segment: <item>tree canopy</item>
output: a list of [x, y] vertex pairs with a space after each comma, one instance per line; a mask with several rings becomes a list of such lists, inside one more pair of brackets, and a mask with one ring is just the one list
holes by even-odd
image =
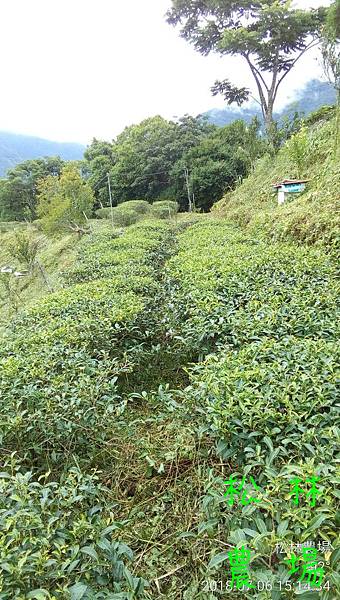
[[328, 12], [326, 21], [322, 31], [322, 55], [324, 71], [329, 82], [335, 87], [338, 98], [338, 105], [340, 102], [340, 33], [340, 0], [336, 0], [330, 7]]
[[188, 171], [190, 194], [195, 194], [196, 206], [205, 210], [209, 209], [213, 202], [221, 197], [225, 190], [233, 187], [238, 179], [247, 173], [253, 160], [265, 147], [258, 134], [258, 124], [248, 126], [242, 122], [221, 129], [208, 123], [205, 118], [186, 115], [176, 121], [169, 121], [159, 116], [147, 119], [138, 124], [128, 127], [110, 144], [94, 140], [85, 153], [86, 165], [85, 170], [90, 173], [89, 181], [94, 187], [97, 200], [109, 205], [106, 173], [109, 171], [114, 204], [136, 199], [143, 199], [152, 202], [159, 199], [174, 199], [184, 211], [188, 209], [188, 192], [185, 172]]
[[94, 139], [87, 149], [82, 162], [65, 163], [59, 158], [38, 159], [22, 163], [10, 171], [7, 179], [0, 179], [0, 218], [7, 220], [35, 219], [37, 214], [43, 219], [45, 228], [52, 231], [59, 226], [70, 227], [71, 222], [80, 224], [83, 217], [83, 211], [78, 212], [76, 220], [70, 213], [65, 185], [72, 181], [74, 196], [82, 203], [81, 198], [91, 190], [93, 208], [109, 206], [108, 174], [110, 181], [114, 205], [130, 200], [146, 200], [150, 202], [163, 199], [176, 201], [182, 210], [188, 210], [188, 186], [191, 199], [195, 198], [196, 206], [205, 211], [229, 189], [248, 173], [254, 160], [265, 150], [265, 144], [259, 133], [259, 123], [256, 119], [250, 126], [240, 121], [222, 128], [213, 125], [200, 115], [196, 117], [186, 115], [171, 122], [159, 116], [147, 119], [138, 124], [128, 127], [111, 142]]
[[[245, 0], [236, 3], [232, 0], [172, 0], [172, 7], [167, 14], [167, 23], [180, 26], [182, 37], [191, 43], [200, 54], [207, 55], [213, 51], [225, 56], [241, 56], [246, 62], [255, 81], [258, 94], [257, 100], [260, 104], [267, 131], [270, 138], [273, 124], [273, 110], [279, 87], [303, 54], [319, 42], [321, 26], [325, 17], [325, 8], [303, 10], [293, 7], [290, 0], [261, 0], [261, 2]], [[246, 87], [237, 87], [227, 79], [221, 81], [216, 81], [212, 88], [213, 95], [221, 93], [229, 104], [235, 102], [240, 105], [251, 97], [251, 91]]]
[[190, 191], [194, 195], [195, 205], [204, 210], [208, 210], [214, 202], [221, 198], [226, 191], [233, 188], [238, 181], [247, 175], [257, 157], [262, 154], [265, 148], [265, 142], [258, 136], [259, 122], [255, 117], [251, 125], [247, 126], [243, 121], [239, 120], [224, 128], [216, 128], [212, 133], [201, 140], [199, 144], [184, 153], [181, 160], [177, 161], [171, 173], [171, 182], [175, 192], [174, 196], [180, 204], [186, 206], [187, 191], [184, 186], [183, 171], [186, 166], [190, 175]]
[[38, 184], [39, 180], [48, 176], [59, 176], [65, 163], [60, 157], [48, 157], [44, 158], [28, 160], [7, 171], [7, 178], [0, 180], [0, 214], [2, 219], [11, 220], [21, 220], [25, 219], [32, 220], [36, 217], [36, 211]]
[[82, 178], [77, 165], [70, 163], [63, 168], [60, 178], [51, 175], [39, 181], [38, 188], [38, 201], [37, 212], [42, 222], [43, 227], [47, 233], [51, 233], [58, 232], [63, 229], [71, 230], [80, 234], [83, 232], [82, 226], [91, 214], [93, 208], [94, 200], [93, 192], [90, 186]]
[[111, 170], [115, 163], [112, 143], [105, 141], [101, 141], [94, 138], [90, 146], [89, 145], [84, 153], [85, 162], [83, 164], [83, 169], [86, 175], [90, 175], [88, 181], [93, 189], [95, 194], [96, 202], [96, 208], [108, 205], [109, 201], [109, 196], [107, 182], [107, 174], [111, 172]]

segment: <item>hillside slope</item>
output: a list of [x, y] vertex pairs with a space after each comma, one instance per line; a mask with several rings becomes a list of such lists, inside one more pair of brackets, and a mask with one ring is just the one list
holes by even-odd
[[[340, 174], [340, 149], [335, 156], [334, 146], [336, 123], [335, 117], [331, 117], [332, 111], [321, 111], [319, 116], [315, 115], [307, 130], [303, 130], [285, 145], [274, 159], [268, 155], [261, 158], [256, 164], [253, 172], [233, 191], [226, 194], [223, 199], [216, 203], [213, 207], [214, 214], [222, 216], [258, 232], [265, 233], [273, 240], [296, 240], [308, 243], [321, 243], [334, 244], [339, 238], [339, 208], [340, 192], [339, 188]], [[272, 187], [273, 183], [286, 179], [302, 178], [310, 179], [305, 190], [302, 194], [291, 194], [287, 202], [282, 206], [277, 206], [277, 195]]]
[[36, 302], [50, 291], [59, 289], [64, 284], [62, 274], [74, 261], [79, 241], [68, 233], [56, 239], [50, 239], [32, 226], [25, 223], [0, 223], [0, 270], [5, 267], [9, 267], [17, 271], [27, 271], [27, 265], [20, 260], [14, 248], [24, 244], [27, 235], [38, 247], [37, 259], [42, 267], [42, 271], [36, 265], [31, 273], [27, 273], [24, 277], [17, 279], [0, 272], [0, 333], [5, 325], [21, 310], [27, 306]]
[[8, 168], [10, 168], [21, 162], [26, 160], [48, 156], [59, 156], [65, 160], [79, 160], [83, 158], [85, 146], [75, 143], [66, 143], [56, 142], [32, 136], [21, 135], [8, 132], [0, 131], [0, 177], [4, 176]]

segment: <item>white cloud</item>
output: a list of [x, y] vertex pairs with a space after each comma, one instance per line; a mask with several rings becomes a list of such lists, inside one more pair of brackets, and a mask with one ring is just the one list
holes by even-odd
[[[228, 77], [238, 84], [251, 84], [246, 66], [239, 59], [221, 58], [215, 55], [203, 57], [179, 37], [179, 32], [165, 22], [164, 14], [171, 3], [169, 0], [79, 0], [1, 0], [0, 7], [1, 34], [0, 43], [2, 92], [0, 98], [0, 129], [4, 129], [64, 141], [89, 142], [93, 136], [110, 139], [119, 133], [125, 126], [156, 114], [169, 118], [186, 113], [197, 114], [210, 108], [223, 106], [223, 100], [211, 97], [210, 88], [215, 79]], [[310, 78], [321, 75], [314, 56], [308, 55], [289, 77], [280, 99], [282, 103], [292, 90], [299, 87]], [[298, 3], [306, 6], [320, 2], [307, 1]]]

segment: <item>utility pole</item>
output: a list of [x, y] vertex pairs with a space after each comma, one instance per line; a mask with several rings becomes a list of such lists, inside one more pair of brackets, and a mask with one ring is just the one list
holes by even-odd
[[192, 212], [192, 204], [190, 192], [189, 177], [189, 173], [187, 167], [185, 167], [184, 172], [186, 182], [188, 198], [189, 210], [189, 212]]
[[114, 224], [113, 211], [112, 196], [111, 192], [110, 177], [108, 172], [107, 174], [108, 184], [109, 196], [110, 200], [111, 214], [111, 219], [112, 227], [114, 230]]
[[195, 212], [196, 210], [195, 195], [193, 191], [192, 197], [192, 201], [193, 209]]

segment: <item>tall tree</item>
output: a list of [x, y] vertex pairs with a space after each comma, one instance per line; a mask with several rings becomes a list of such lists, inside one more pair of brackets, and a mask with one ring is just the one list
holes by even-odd
[[255, 118], [251, 124], [247, 126], [243, 120], [236, 121], [227, 126], [215, 129], [210, 135], [203, 138], [199, 144], [189, 149], [175, 164], [171, 174], [171, 183], [175, 192], [174, 196], [182, 208], [187, 209], [188, 205], [187, 194], [183, 179], [183, 170], [187, 166], [189, 175], [189, 193], [194, 194], [196, 207], [205, 210], [209, 210], [213, 203], [220, 199], [226, 191], [232, 189], [239, 180], [247, 175], [254, 162], [264, 151], [265, 142], [258, 134], [260, 122]]
[[[242, 0], [238, 2], [231, 0], [172, 0], [172, 7], [167, 14], [167, 22], [175, 26], [180, 24], [182, 37], [190, 42], [200, 54], [207, 55], [213, 51], [225, 56], [241, 56], [248, 66], [257, 88], [258, 98], [266, 128], [267, 134], [271, 139], [273, 127], [273, 110], [279, 87], [300, 58], [310, 49], [319, 43], [321, 25], [324, 20], [326, 8], [303, 10], [294, 8], [290, 0]], [[235, 86], [226, 78], [222, 81], [216, 81], [212, 89], [214, 95], [221, 93], [229, 104], [236, 102], [239, 106], [251, 97], [251, 92], [248, 88]]]
[[1, 180], [0, 193], [0, 213], [2, 213], [4, 219], [13, 220], [34, 219], [36, 215], [36, 211], [38, 184], [39, 180], [49, 175], [55, 177], [60, 175], [64, 162], [60, 157], [46, 157], [46, 158], [27, 160], [8, 170], [6, 179]]
[[146, 119], [139, 124], [128, 127], [115, 139], [113, 150], [116, 162], [112, 170], [112, 186], [115, 199], [119, 202], [134, 199], [143, 199], [151, 201], [165, 195], [169, 196], [170, 173], [176, 161], [181, 158], [184, 152], [196, 145], [215, 128], [199, 117], [195, 118], [187, 115], [175, 122], [168, 121], [159, 116]]
[[322, 31], [322, 59], [324, 72], [328, 80], [334, 87], [336, 91], [337, 97], [336, 130], [335, 137], [335, 154], [336, 156], [339, 148], [340, 130], [340, 42], [340, 0], [335, 0], [329, 8], [326, 21]]
[[84, 167], [89, 176], [88, 181], [94, 191], [96, 201], [95, 206], [96, 208], [106, 206], [109, 204], [109, 196], [107, 176], [108, 172], [110, 174], [115, 163], [115, 159], [113, 149], [113, 144], [109, 142], [98, 140], [94, 138], [90, 146], [84, 151]]
[[41, 219], [44, 230], [48, 233], [58, 233], [66, 229], [81, 235], [85, 231], [83, 226], [87, 219], [91, 214], [94, 202], [94, 196], [91, 187], [82, 178], [77, 164], [68, 163], [63, 169], [60, 178], [55, 177], [51, 175], [41, 180], [38, 185], [38, 198], [37, 213]]
[[322, 54], [324, 71], [329, 82], [335, 87], [338, 97], [338, 101], [339, 103], [340, 87], [340, 7], [340, 0], [336, 0], [329, 8], [327, 18], [324, 26], [322, 30]]

